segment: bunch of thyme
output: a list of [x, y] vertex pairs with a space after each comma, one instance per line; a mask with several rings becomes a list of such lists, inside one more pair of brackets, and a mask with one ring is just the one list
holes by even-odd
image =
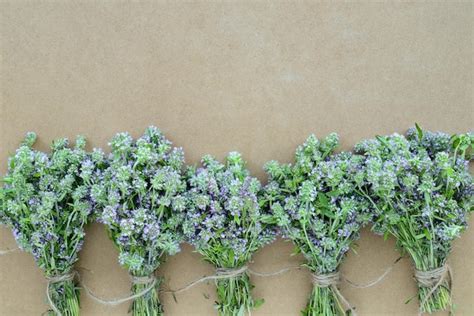
[[231, 316], [241, 316], [262, 304], [264, 299], [253, 300], [251, 293], [253, 286], [250, 281], [246, 268], [253, 254], [263, 246], [274, 239], [275, 233], [272, 227], [266, 224], [268, 214], [264, 214], [259, 204], [259, 198], [261, 191], [261, 185], [257, 178], [251, 177], [240, 154], [236, 152], [231, 152], [226, 159], [226, 163], [222, 164], [209, 155], [202, 158], [203, 167], [197, 168], [190, 167], [187, 172], [188, 186], [188, 204], [186, 218], [183, 229], [187, 239], [206, 260], [217, 268], [217, 273], [223, 277], [216, 280], [218, 302], [216, 306], [220, 315]]
[[100, 155], [87, 153], [84, 149], [86, 143], [84, 137], [78, 137], [74, 148], [69, 148], [67, 139], [58, 139], [53, 142], [50, 154], [35, 150], [32, 147], [36, 140], [35, 133], [28, 133], [25, 139], [14, 155], [9, 160], [7, 173], [3, 180], [2, 198], [4, 207], [0, 211], [0, 217], [13, 231], [14, 236], [21, 249], [32, 254], [38, 266], [43, 270], [48, 281], [47, 297], [52, 308], [48, 314], [79, 316], [79, 289], [74, 278], [73, 265], [78, 259], [78, 253], [82, 247], [85, 235], [84, 227], [88, 222], [93, 209], [93, 204], [90, 199], [90, 182]]
[[337, 288], [339, 277], [338, 269], [345, 255], [359, 236], [359, 232], [362, 226], [371, 220], [371, 215], [367, 210], [368, 202], [355, 193], [361, 170], [363, 157], [346, 152], [333, 154], [338, 145], [338, 134], [332, 134], [320, 141], [313, 134], [297, 149], [294, 164], [281, 164], [273, 160], [266, 164], [265, 169], [269, 176], [269, 182], [265, 189], [265, 205], [272, 211], [275, 222], [281, 229], [284, 236], [292, 240], [296, 247], [296, 252], [302, 252], [307, 261], [305, 265], [313, 272], [314, 286], [306, 309], [302, 311], [302, 315], [322, 315], [326, 316], [339, 315], [346, 315], [346, 308], [352, 309]]
[[406, 137], [396, 134], [363, 141], [355, 146], [356, 152], [365, 155], [365, 183], [369, 185], [360, 189], [360, 193], [369, 200], [377, 218], [372, 229], [381, 234], [394, 236], [401, 251], [410, 255], [415, 267], [415, 277], [418, 281], [418, 297], [420, 304], [420, 312], [433, 312], [450, 308], [452, 304], [449, 268], [446, 263], [453, 242], [467, 226], [468, 213], [473, 210], [474, 183], [468, 169], [469, 158], [474, 138], [473, 134], [463, 134], [450, 136], [444, 133], [424, 131], [417, 126], [408, 131]]
[[131, 305], [132, 314], [136, 316], [155, 316], [164, 314], [156, 289], [162, 280], [155, 278], [154, 272], [165, 259], [166, 255], [173, 255], [180, 251], [182, 236], [180, 225], [184, 217], [185, 203], [184, 196], [186, 185], [181, 175], [185, 157], [181, 148], [173, 148], [171, 142], [155, 127], [148, 127], [142, 137], [135, 140], [127, 133], [119, 133], [109, 142], [112, 149], [107, 161], [108, 166], [95, 178], [92, 188], [92, 199], [101, 206], [97, 215], [98, 221], [106, 225], [110, 237], [119, 251], [119, 263], [127, 269], [132, 279], [132, 295], [136, 296]]

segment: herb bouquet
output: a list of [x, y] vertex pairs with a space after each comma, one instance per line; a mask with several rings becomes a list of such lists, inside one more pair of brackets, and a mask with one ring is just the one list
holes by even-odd
[[103, 207], [98, 214], [98, 221], [106, 225], [110, 237], [119, 251], [119, 263], [129, 271], [133, 284], [131, 288], [133, 301], [131, 308], [132, 313], [137, 316], [162, 315], [163, 312], [156, 289], [161, 281], [155, 278], [154, 273], [166, 256], [176, 254], [180, 250], [179, 246], [182, 239], [180, 224], [184, 217], [185, 201], [183, 194], [185, 190], [185, 182], [182, 178], [182, 171], [184, 156], [181, 148], [172, 148], [171, 144], [156, 127], [148, 127], [143, 136], [135, 140], [127, 133], [119, 133], [110, 141], [111, 151], [108, 161], [109, 166], [96, 178], [92, 190], [92, 198]]
[[320, 142], [313, 134], [297, 149], [294, 164], [282, 164], [272, 161], [266, 164], [265, 169], [269, 176], [269, 182], [265, 189], [265, 204], [272, 211], [276, 224], [281, 228], [283, 235], [291, 239], [296, 247], [296, 252], [302, 252], [307, 261], [305, 265], [312, 271], [314, 287], [306, 309], [302, 311], [302, 315], [346, 315], [346, 308], [354, 310], [337, 289], [340, 278], [338, 270], [341, 262], [355, 240], [359, 238], [359, 229], [371, 220], [371, 214], [367, 211], [368, 202], [355, 193], [355, 189], [361, 180], [360, 176], [363, 157], [348, 153], [332, 154], [338, 145], [338, 135], [331, 134]]
[[4, 222], [12, 228], [14, 236], [20, 248], [32, 254], [39, 267], [43, 270], [48, 281], [47, 296], [52, 309], [49, 314], [79, 316], [79, 289], [74, 279], [73, 265], [78, 259], [78, 253], [82, 246], [85, 234], [84, 227], [89, 220], [94, 205], [90, 202], [89, 185], [95, 169], [97, 155], [85, 153], [85, 138], [77, 137], [75, 148], [68, 148], [68, 139], [59, 139], [53, 142], [51, 155], [32, 149], [37, 137], [34, 133], [28, 133], [15, 155], [9, 159], [8, 171], [3, 180], [4, 184], [2, 191], [4, 207], [0, 212]]
[[369, 186], [361, 191], [370, 201], [377, 216], [373, 229], [381, 234], [394, 236], [401, 251], [409, 254], [415, 266], [415, 277], [418, 282], [418, 298], [420, 302], [420, 312], [430, 313], [451, 307], [451, 281], [449, 268], [446, 263], [453, 242], [467, 226], [467, 215], [473, 208], [474, 183], [468, 169], [468, 153], [473, 143], [473, 135], [469, 134], [449, 136], [443, 133], [424, 132], [417, 126], [409, 130], [406, 137], [397, 134], [364, 141], [356, 145], [356, 151], [366, 156], [366, 180]]
[[268, 215], [262, 213], [259, 204], [259, 197], [261, 185], [257, 179], [250, 176], [239, 153], [233, 152], [228, 155], [225, 165], [220, 163], [210, 156], [203, 157], [202, 161], [203, 167], [198, 169], [190, 167], [187, 172], [188, 180], [188, 201], [187, 214], [183, 229], [187, 239], [206, 260], [217, 268], [217, 277], [216, 281], [218, 301], [216, 307], [220, 315], [235, 316], [250, 313], [251, 309], [259, 306], [264, 300], [254, 300], [251, 295], [252, 286], [246, 270], [253, 253], [274, 239], [275, 231], [264, 222]]

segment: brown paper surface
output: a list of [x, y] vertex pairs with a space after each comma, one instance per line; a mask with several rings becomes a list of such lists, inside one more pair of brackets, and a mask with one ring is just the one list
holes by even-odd
[[[296, 147], [312, 132], [321, 138], [334, 130], [340, 134], [343, 149], [347, 149], [363, 138], [395, 132], [402, 133], [416, 122], [425, 128], [450, 132], [464, 132], [473, 127], [473, 2], [445, 3], [380, 3], [324, 4], [313, 2], [220, 3], [216, 2], [153, 2], [131, 3], [112, 1], [74, 3], [37, 1], [2, 1], [0, 5], [1, 44], [0, 173], [5, 173], [8, 154], [12, 154], [26, 132], [32, 130], [39, 134], [38, 149], [46, 149], [53, 138], [83, 134], [89, 138], [89, 148], [101, 146], [107, 150], [107, 141], [118, 131], [128, 131], [138, 137], [149, 124], [157, 125], [176, 145], [184, 146], [187, 163], [196, 163], [204, 153], [222, 158], [231, 150], [241, 151], [254, 175], [265, 181], [262, 165], [269, 160], [291, 161]], [[46, 282], [30, 255], [18, 252], [0, 257], [0, 315], [39, 315], [48, 308], [45, 297]], [[383, 282], [371, 288], [360, 290], [341, 284], [342, 293], [357, 307], [359, 315], [417, 315], [417, 302], [403, 303], [417, 293], [409, 260], [404, 258]], [[108, 298], [127, 295], [130, 284], [126, 271], [117, 264], [117, 253], [101, 225], [93, 223], [87, 230], [87, 237], [77, 265], [91, 270], [84, 273], [84, 281], [99, 295]], [[293, 271], [283, 275], [265, 278], [253, 277], [255, 297], [263, 297], [267, 302], [252, 315], [298, 315], [305, 305], [311, 286], [310, 275], [304, 271]], [[364, 283], [376, 278], [398, 255], [392, 239], [385, 241], [365, 230], [358, 244], [358, 254], [350, 253], [342, 265], [342, 270], [352, 281]], [[474, 315], [474, 229], [469, 229], [455, 244], [450, 260], [454, 273], [454, 294], [457, 315]], [[198, 286], [173, 298], [165, 293], [161, 298], [167, 315], [215, 315], [213, 283]], [[175, 289], [214, 270], [185, 244], [181, 253], [169, 259], [158, 271]], [[256, 271], [269, 272], [302, 262], [302, 256], [291, 256], [292, 243], [279, 240], [257, 253], [251, 266]], [[128, 306], [102, 307], [82, 294], [82, 315], [126, 315]], [[0, 248], [15, 247], [9, 230], [0, 227]]]

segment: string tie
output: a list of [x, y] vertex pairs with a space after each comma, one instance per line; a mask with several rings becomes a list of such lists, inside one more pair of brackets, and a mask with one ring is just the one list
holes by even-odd
[[345, 306], [351, 311], [351, 315], [357, 316], [355, 309], [349, 302], [342, 294], [339, 290], [337, 286], [341, 280], [340, 272], [336, 270], [336, 271], [328, 273], [323, 274], [315, 273], [312, 274], [312, 279], [314, 286], [322, 288], [330, 288]]
[[63, 274], [62, 274], [50, 276], [45, 276], [47, 283], [46, 291], [48, 302], [52, 309], [58, 316], [62, 316], [62, 314], [58, 308], [54, 303], [52, 300], [50, 290], [51, 285], [58, 283], [69, 281], [73, 281], [76, 276], [78, 276], [78, 272], [74, 270], [71, 271]]
[[247, 271], [248, 270], [248, 266], [245, 265], [239, 268], [217, 268], [216, 271], [216, 276], [220, 279], [230, 278], [235, 277], [241, 275]]
[[423, 287], [430, 288], [430, 291], [428, 292], [420, 303], [419, 311], [418, 315], [421, 316], [423, 312], [423, 307], [427, 302], [430, 297], [434, 295], [435, 291], [444, 283], [447, 282], [450, 295], [450, 301], [452, 301], [451, 292], [453, 276], [452, 270], [448, 264], [446, 264], [441, 267], [430, 270], [424, 271], [419, 270], [415, 269], [414, 277], [420, 286]]

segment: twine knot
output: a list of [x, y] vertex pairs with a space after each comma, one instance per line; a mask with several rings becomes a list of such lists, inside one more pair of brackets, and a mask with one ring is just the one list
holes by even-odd
[[238, 276], [244, 273], [248, 270], [248, 266], [245, 265], [239, 268], [217, 268], [216, 271], [216, 275], [219, 279], [224, 278], [229, 278], [233, 277]]
[[423, 271], [415, 269], [415, 271], [414, 275], [416, 280], [417, 280], [418, 284], [424, 287], [432, 287], [436, 285], [441, 280], [445, 278], [448, 271], [447, 267], [445, 264], [444, 266], [430, 270], [426, 271]]
[[75, 277], [77, 273], [77, 271], [72, 271], [70, 272], [58, 275], [49, 276], [45, 276], [46, 280], [47, 280], [49, 285], [51, 284], [63, 282], [68, 281], [72, 281]]
[[152, 283], [156, 283], [156, 279], [157, 280], [154, 274], [150, 274], [152, 275], [144, 276], [136, 276], [130, 275], [131, 282], [134, 284], [139, 284], [144, 285]]
[[337, 284], [340, 284], [341, 278], [339, 271], [335, 271], [328, 273], [324, 274], [312, 273], [312, 279], [314, 286], [321, 288], [330, 288], [334, 293], [338, 297], [342, 304], [346, 306], [353, 316], [357, 316], [356, 312], [354, 308], [338, 289]]
[[319, 287], [324, 288], [336, 285], [341, 282], [339, 281], [341, 280], [339, 271], [335, 271], [335, 272], [324, 274], [313, 273], [312, 276], [313, 283], [314, 285]]

